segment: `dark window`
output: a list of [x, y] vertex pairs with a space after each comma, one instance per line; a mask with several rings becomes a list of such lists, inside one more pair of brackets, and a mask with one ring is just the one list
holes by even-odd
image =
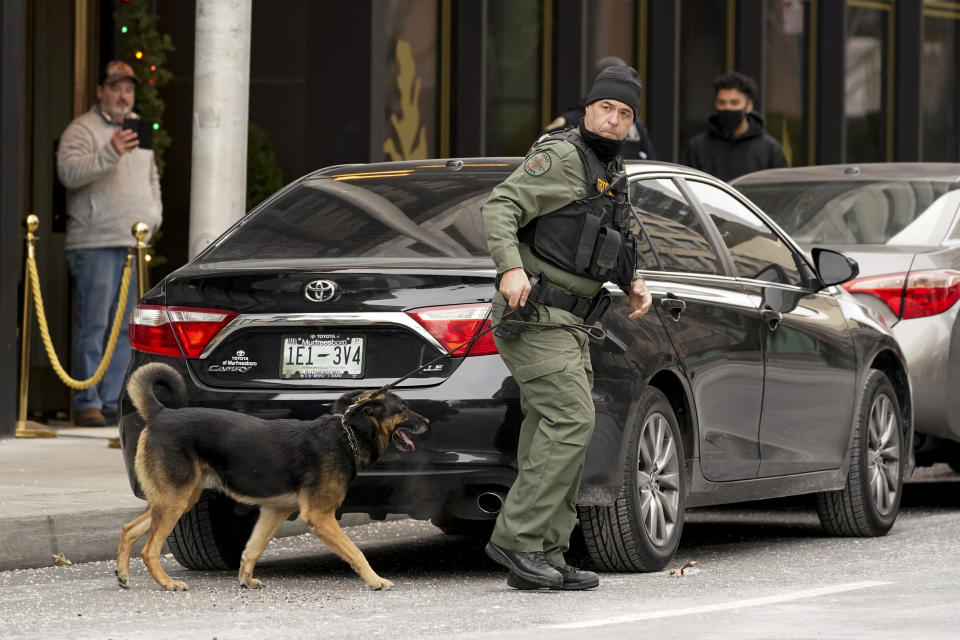
[[630, 201], [639, 216], [639, 222], [634, 219], [635, 231], [639, 235], [640, 264], [642, 269], [720, 274], [722, 269], [719, 257], [705, 234], [701, 220], [673, 182], [667, 179], [650, 179], [632, 182], [630, 192]]
[[715, 224], [734, 261], [738, 276], [747, 278], [800, 286], [802, 281], [798, 268], [799, 257], [776, 235], [771, 228], [745, 205], [728, 193], [715, 186], [700, 182], [688, 180], [689, 186]]
[[380, 176], [373, 172], [307, 178], [291, 189], [268, 202], [222, 239], [203, 257], [204, 261], [255, 259], [336, 259], [356, 257], [402, 258], [437, 257], [488, 257], [480, 210], [490, 191], [509, 175], [504, 171], [478, 171], [447, 174], [399, 170], [390, 176]]
[[930, 162], [955, 162], [960, 154], [960, 83], [958, 79], [956, 62], [960, 57], [960, 12], [937, 12], [934, 6], [924, 8], [923, 45], [923, 61], [921, 81], [921, 102], [923, 111], [921, 120], [923, 145], [921, 159]]
[[844, 97], [846, 142], [845, 162], [878, 162], [892, 159], [892, 144], [887, 134], [890, 115], [890, 102], [892, 95], [889, 91], [889, 53], [893, 11], [893, 3], [885, 0], [865, 6], [847, 5], [846, 10], [845, 93]]
[[805, 244], [846, 244], [935, 245], [942, 240], [943, 234], [936, 236], [936, 221], [940, 219], [942, 210], [946, 207], [946, 215], [953, 215], [957, 202], [944, 195], [960, 187], [956, 182], [918, 180], [914, 181], [820, 181], [738, 185], [738, 189], [764, 211], [796, 241]]
[[713, 80], [727, 69], [727, 64], [733, 62], [727, 60], [727, 22], [731, 4], [726, 0], [681, 0], [681, 6], [679, 84], [679, 149], [685, 148], [693, 137], [706, 130], [708, 117], [714, 109], [715, 93], [712, 87]]
[[[487, 4], [486, 47], [486, 127], [485, 154], [489, 156], [524, 156], [542, 129], [544, 115], [541, 111], [542, 86], [541, 67], [543, 40], [543, 2], [492, 2]], [[463, 78], [468, 82], [478, 82], [476, 78]], [[464, 126], [477, 126], [478, 123], [464, 123]]]
[[810, 2], [786, 2], [782, 0], [765, 0], [766, 8], [765, 35], [766, 47], [765, 84], [762, 106], [755, 101], [755, 109], [763, 110], [766, 120], [766, 130], [781, 143], [789, 167], [811, 164], [808, 149], [809, 123], [810, 114], [808, 94], [812, 6]]

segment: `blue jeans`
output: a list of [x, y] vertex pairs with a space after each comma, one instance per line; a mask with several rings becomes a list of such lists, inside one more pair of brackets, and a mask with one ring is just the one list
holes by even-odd
[[[76, 380], [85, 380], [92, 376], [100, 364], [107, 345], [116, 307], [120, 284], [128, 250], [119, 246], [115, 248], [80, 249], [67, 251], [66, 256], [70, 271], [75, 283], [75, 328], [72, 375]], [[137, 301], [136, 264], [132, 268], [125, 314], [112, 359], [105, 374], [99, 383], [91, 388], [74, 392], [73, 403], [75, 410], [94, 408], [116, 411], [124, 375], [130, 355], [128, 324], [130, 314]]]

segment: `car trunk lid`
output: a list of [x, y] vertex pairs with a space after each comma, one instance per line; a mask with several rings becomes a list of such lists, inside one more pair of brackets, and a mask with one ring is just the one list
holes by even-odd
[[[419, 261], [380, 261], [376, 269], [355, 262], [318, 266], [315, 259], [311, 265], [261, 262], [191, 265], [168, 278], [166, 290], [167, 307], [228, 309], [239, 314], [205, 346], [199, 358], [188, 360], [188, 366], [202, 383], [214, 387], [340, 388], [384, 385], [443, 355], [450, 346], [436, 336], [436, 330], [407, 312], [427, 307], [462, 306], [475, 321], [468, 328], [468, 340], [484, 322], [493, 292], [494, 272], [489, 262], [467, 260], [439, 267]], [[413, 375], [402, 386], [438, 385], [455, 370], [462, 358], [446, 358]]]

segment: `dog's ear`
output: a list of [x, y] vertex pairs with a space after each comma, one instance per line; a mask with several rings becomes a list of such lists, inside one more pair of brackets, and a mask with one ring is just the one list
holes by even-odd
[[356, 400], [365, 391], [361, 390], [354, 390], [345, 393], [335, 401], [330, 413], [337, 414], [343, 414]]

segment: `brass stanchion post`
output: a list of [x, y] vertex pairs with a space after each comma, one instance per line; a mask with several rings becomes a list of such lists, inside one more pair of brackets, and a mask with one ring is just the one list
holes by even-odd
[[141, 221], [134, 224], [131, 231], [137, 241], [136, 247], [137, 257], [137, 300], [139, 301], [144, 296], [148, 289], [147, 267], [149, 259], [147, 252], [148, 247], [144, 240], [149, 232], [149, 228], [147, 224]]
[[[46, 437], [56, 437], [56, 432], [48, 429], [27, 427], [27, 411], [30, 351], [30, 332], [32, 320], [32, 290], [30, 273], [29, 269], [25, 269], [23, 309], [21, 331], [21, 346], [18, 415], [16, 425], [15, 437], [31, 438]], [[35, 250], [34, 245], [36, 238], [35, 233], [39, 225], [39, 218], [31, 213], [26, 220], [27, 229], [26, 240], [27, 255], [31, 258], [35, 258]]]

